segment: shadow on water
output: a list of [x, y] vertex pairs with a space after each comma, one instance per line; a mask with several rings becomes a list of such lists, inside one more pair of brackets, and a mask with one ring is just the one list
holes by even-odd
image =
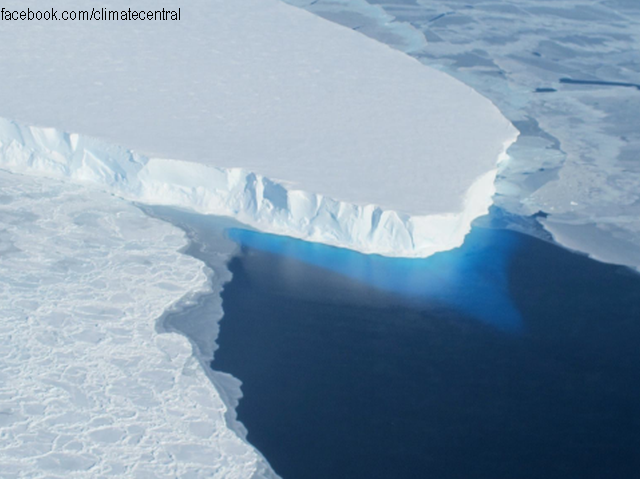
[[398, 478], [477, 479], [591, 479], [636, 477], [640, 462], [640, 277], [625, 268], [602, 264], [540, 240], [510, 231], [474, 229], [465, 247], [424, 260], [391, 260], [240, 230], [230, 230], [230, 236], [243, 245], [241, 254], [229, 264], [234, 277], [223, 292], [224, 314], [213, 368], [230, 373], [244, 382], [237, 416], [248, 427], [248, 438], [285, 479], [379, 479]]
[[290, 279], [294, 281], [306, 272], [302, 265], [311, 265], [331, 271], [384, 292], [390, 292], [402, 296], [404, 300], [418, 307], [425, 303], [436, 303], [456, 309], [462, 313], [504, 331], [519, 332], [522, 328], [522, 318], [509, 296], [507, 271], [509, 260], [517, 248], [517, 237], [499, 234], [496, 230], [475, 228], [468, 236], [462, 247], [424, 259], [391, 258], [375, 255], [366, 255], [349, 250], [273, 235], [242, 229], [229, 229], [228, 236], [244, 247], [276, 254], [281, 258], [280, 269], [282, 280]]
[[603, 86], [622, 87], [628, 87], [635, 88], [640, 90], [640, 86], [639, 84], [624, 82], [607, 81], [595, 80], [577, 80], [569, 78], [561, 78], [559, 81], [564, 84], [583, 85]]

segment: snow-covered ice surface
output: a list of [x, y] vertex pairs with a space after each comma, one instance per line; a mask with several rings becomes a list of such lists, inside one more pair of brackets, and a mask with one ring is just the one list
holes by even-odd
[[4, 478], [94, 478], [105, 477], [156, 478], [230, 478], [275, 477], [261, 455], [242, 439], [242, 429], [228, 419], [233, 416], [212, 381], [226, 380], [223, 375], [205, 371], [184, 335], [158, 331], [157, 319], [174, 304], [199, 292], [219, 292], [221, 277], [212, 276], [210, 285], [203, 263], [178, 251], [187, 244], [183, 232], [167, 223], [149, 217], [129, 203], [96, 190], [46, 179], [31, 178], [0, 172], [0, 426], [0, 476]]
[[[548, 217], [541, 222], [558, 242], [600, 260], [640, 267], [640, 87], [640, 2], [633, 0], [564, 0], [560, 1], [534, 0], [393, 0], [286, 0], [292, 3], [379, 39], [455, 76], [493, 101], [522, 133], [509, 152], [512, 159], [498, 177], [496, 205], [512, 213], [530, 215], [542, 210]], [[424, 33], [427, 43], [422, 49], [417, 49], [416, 32]]]
[[[264, 230], [361, 250], [399, 256], [424, 256], [460, 245], [474, 218], [485, 213], [491, 204], [497, 165], [518, 133], [492, 103], [456, 79], [368, 37], [276, 0], [202, 0], [186, 3], [173, 0], [162, 3], [165, 8], [181, 6], [181, 22], [1, 22], [0, 27], [0, 58], [5, 75], [0, 76], [0, 117], [21, 122], [22, 129], [2, 128], [2, 165], [15, 171], [70, 174], [75, 178], [98, 182], [111, 177], [110, 191], [143, 201], [187, 206], [203, 212], [237, 216], [244, 222]], [[77, 140], [64, 132], [76, 133], [136, 151], [145, 167], [136, 179], [122, 175], [131, 166], [109, 156], [109, 148], [77, 150]], [[84, 9], [103, 4], [76, 0], [53, 0], [46, 6], [60, 9]], [[71, 155], [84, 155], [82, 175], [69, 165]], [[10, 0], [3, 7], [20, 9], [40, 3]], [[138, 0], [136, 9], [154, 9], [156, 1]], [[130, 1], [113, 0], [109, 8], [130, 8]], [[54, 128], [22, 136], [29, 126]], [[407, 45], [414, 49], [420, 46], [415, 36]], [[128, 187], [144, 177], [137, 192]]]

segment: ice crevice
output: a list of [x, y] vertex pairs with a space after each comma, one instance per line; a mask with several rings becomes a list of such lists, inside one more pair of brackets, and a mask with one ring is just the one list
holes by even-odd
[[356, 204], [337, 200], [321, 194], [303, 191], [242, 168], [226, 168], [192, 162], [150, 157], [99, 139], [49, 128], [31, 126], [0, 118], [0, 168], [16, 173], [50, 177], [93, 185], [122, 198], [147, 204], [183, 207], [199, 213], [233, 217], [248, 226], [263, 231], [356, 250], [365, 253], [404, 257], [425, 257], [460, 246], [474, 219], [487, 213], [495, 191], [494, 182], [500, 166], [507, 157], [506, 150], [516, 139], [516, 134], [504, 144], [503, 152], [496, 160], [496, 166], [476, 179], [465, 194], [463, 211], [440, 214], [414, 215], [398, 212], [372, 204]]

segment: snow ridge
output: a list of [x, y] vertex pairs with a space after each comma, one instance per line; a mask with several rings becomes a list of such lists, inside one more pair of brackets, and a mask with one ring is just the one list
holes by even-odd
[[108, 192], [123, 198], [148, 204], [179, 206], [201, 213], [233, 217], [245, 224], [263, 231], [381, 255], [405, 257], [425, 257], [460, 246], [469, 230], [474, 219], [487, 213], [495, 193], [494, 182], [500, 164], [507, 158], [506, 151], [515, 138], [507, 141], [494, 169], [477, 178], [467, 192], [462, 212], [414, 216], [384, 209], [378, 206], [353, 204], [336, 200], [320, 194], [291, 189], [283, 184], [242, 168], [223, 168], [176, 160], [147, 157], [126, 149], [90, 137], [62, 132], [55, 129], [29, 126], [0, 118], [0, 167], [11, 172], [52, 177], [97, 185]]

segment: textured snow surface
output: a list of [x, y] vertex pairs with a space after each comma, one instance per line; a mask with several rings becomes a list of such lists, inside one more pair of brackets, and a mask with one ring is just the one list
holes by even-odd
[[[263, 229], [384, 254], [422, 255], [459, 245], [473, 217], [484, 213], [494, 191], [486, 177], [495, 173], [496, 165], [518, 133], [493, 104], [459, 81], [363, 35], [276, 0], [201, 0], [182, 4], [182, 22], [3, 22], [0, 26], [0, 58], [7, 75], [0, 76], [0, 116], [23, 123], [99, 138], [130, 149], [147, 158], [170, 158], [225, 169], [241, 168], [267, 180], [278, 198], [271, 203], [280, 213], [275, 223], [251, 221]], [[207, 179], [218, 171], [191, 166], [156, 162], [154, 168], [157, 189], [188, 188], [213, 189]], [[316, 212], [340, 223], [336, 231], [319, 232], [300, 221], [314, 222]], [[90, 8], [96, 2], [54, 0], [48, 5], [57, 8]], [[36, 2], [14, 1], [4, 4], [10, 8], [23, 8]], [[158, 2], [139, 0], [135, 8], [154, 8]], [[130, 8], [129, 2], [114, 0], [109, 6]], [[438, 229], [444, 215], [455, 225]], [[378, 227], [385, 215], [392, 217], [390, 226]], [[324, 200], [334, 205], [316, 207]], [[469, 214], [475, 202], [481, 206]], [[420, 219], [416, 225], [410, 224], [413, 217]], [[179, 3], [167, 1], [165, 8]]]
[[227, 407], [193, 353], [190, 343], [182, 335], [157, 332], [156, 319], [185, 295], [209, 289], [203, 264], [177, 251], [186, 245], [183, 233], [173, 226], [148, 217], [127, 203], [100, 192], [73, 185], [0, 173], [0, 410], [0, 476], [4, 478], [95, 478], [99, 477], [164, 478], [241, 478], [274, 476], [261, 456], [225, 424]]

